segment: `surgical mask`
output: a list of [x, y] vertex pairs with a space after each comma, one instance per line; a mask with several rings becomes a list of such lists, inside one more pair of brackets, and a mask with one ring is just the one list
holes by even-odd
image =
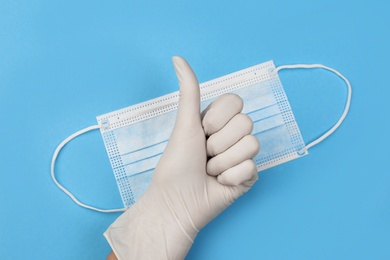
[[[175, 122], [179, 96], [179, 91], [96, 117], [98, 124], [81, 130], [68, 137], [57, 148], [53, 156], [51, 168], [51, 174], [55, 184], [80, 206], [102, 212], [115, 212], [122, 211], [133, 204], [142, 193], [147, 189], [156, 166], [166, 146]], [[308, 149], [322, 141], [338, 128], [348, 113], [352, 92], [350, 83], [344, 76], [335, 70], [320, 64], [306, 65], [302, 64], [281, 66], [276, 68], [272, 60], [201, 84], [201, 109], [204, 109], [219, 96], [226, 93], [234, 93], [239, 95], [244, 101], [243, 113], [247, 114], [253, 121], [254, 125], [252, 135], [257, 137], [261, 145], [260, 151], [254, 159], [259, 171], [299, 158], [308, 154]], [[54, 172], [56, 159], [58, 154], [64, 145], [74, 138], [84, 133], [96, 129], [100, 130], [125, 209], [100, 209], [83, 203], [57, 181]], [[285, 92], [278, 75], [278, 70], [294, 68], [320, 68], [328, 70], [336, 74], [346, 82], [348, 89], [348, 96], [344, 111], [337, 123], [319, 138], [305, 145]]]

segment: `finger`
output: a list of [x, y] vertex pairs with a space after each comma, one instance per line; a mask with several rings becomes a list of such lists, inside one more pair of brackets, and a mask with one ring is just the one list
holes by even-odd
[[182, 129], [187, 129], [196, 126], [200, 125], [200, 93], [198, 81], [195, 74], [190, 66], [183, 58], [175, 55], [172, 59], [176, 73], [179, 83], [180, 91], [180, 95], [178, 109], [175, 126], [175, 131], [182, 131]]
[[255, 182], [259, 179], [258, 174], [258, 170], [256, 165], [255, 163], [256, 168], [256, 172], [252, 177], [252, 178], [242, 183], [242, 185], [248, 188], [252, 187]]
[[215, 133], [210, 136], [207, 141], [207, 156], [214, 156], [219, 154], [223, 152], [236, 143], [245, 136], [251, 133], [253, 129], [253, 123], [250, 117], [241, 113], [234, 116], [222, 129]]
[[210, 159], [207, 163], [207, 172], [209, 175], [216, 176], [230, 168], [248, 159], [255, 157], [259, 150], [260, 146], [257, 138], [252, 135], [248, 135], [244, 137], [234, 145], [224, 152]]
[[247, 159], [239, 164], [228, 169], [220, 174], [217, 178], [218, 182], [224, 185], [233, 186], [237, 186], [246, 182], [250, 180], [255, 176], [257, 176], [257, 169], [255, 164], [253, 160], [251, 159]]
[[218, 131], [225, 125], [227, 124], [232, 117], [241, 112], [243, 105], [243, 101], [238, 95], [234, 94], [224, 94], [218, 98], [213, 102], [203, 111], [202, 116], [202, 123], [205, 133], [209, 136]]

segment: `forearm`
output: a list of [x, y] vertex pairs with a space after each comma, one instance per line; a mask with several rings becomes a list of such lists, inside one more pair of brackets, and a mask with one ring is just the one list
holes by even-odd
[[144, 206], [142, 198], [122, 215], [115, 222], [104, 234], [111, 246], [115, 255], [112, 252], [107, 259], [138, 259], [184, 259], [192, 245], [192, 242], [185, 235], [175, 219], [166, 212], [162, 212], [161, 209], [154, 207], [152, 211], [147, 208], [152, 205]]

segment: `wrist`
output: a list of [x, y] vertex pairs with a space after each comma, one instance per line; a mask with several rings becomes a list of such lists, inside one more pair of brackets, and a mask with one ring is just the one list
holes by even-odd
[[184, 259], [190, 248], [196, 236], [197, 232], [190, 229], [186, 230], [178, 221], [173, 213], [167, 207], [159, 205], [152, 194], [148, 191], [133, 205], [114, 222], [104, 234], [118, 259]]
[[137, 202], [137, 207], [138, 215], [143, 217], [144, 222], [147, 219], [151, 227], [158, 227], [161, 233], [164, 234], [165, 239], [171, 241], [175, 241], [172, 246], [177, 247], [178, 244], [183, 244], [188, 245], [188, 250], [192, 245], [199, 231], [199, 230], [195, 228], [189, 215], [190, 214], [185, 214], [177, 209], [180, 203], [177, 201], [173, 204], [166, 203], [168, 200], [164, 199], [165, 195], [159, 192], [155, 193], [153, 189], [149, 189]]

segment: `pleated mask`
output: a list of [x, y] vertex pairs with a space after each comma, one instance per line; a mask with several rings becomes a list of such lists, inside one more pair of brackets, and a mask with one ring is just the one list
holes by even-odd
[[[68, 137], [57, 148], [53, 156], [51, 168], [52, 177], [56, 185], [75, 201], [80, 206], [102, 212], [115, 212], [122, 211], [131, 206], [148, 187], [155, 168], [167, 144], [174, 125], [179, 99], [179, 91], [170, 94], [102, 115], [96, 117], [98, 124], [81, 130]], [[259, 141], [261, 145], [260, 151], [254, 159], [259, 171], [299, 158], [308, 154], [308, 149], [322, 141], [336, 130], [342, 123], [348, 112], [350, 104], [352, 91], [349, 81], [338, 71], [320, 64], [300, 64], [275, 67], [272, 60], [246, 69], [200, 84], [201, 96], [201, 110], [205, 109], [217, 97], [226, 93], [233, 93], [239, 95], [244, 101], [243, 113], [247, 114], [253, 121], [254, 126], [252, 133]], [[84, 133], [99, 128], [115, 177], [124, 207], [123, 209], [101, 209], [83, 203], [56, 180], [54, 170], [57, 156], [64, 145], [74, 138]], [[342, 115], [335, 125], [319, 138], [305, 145], [301, 133], [278, 75], [278, 70], [295, 68], [319, 68], [331, 71], [344, 80], [347, 85], [348, 93], [346, 104]]]

